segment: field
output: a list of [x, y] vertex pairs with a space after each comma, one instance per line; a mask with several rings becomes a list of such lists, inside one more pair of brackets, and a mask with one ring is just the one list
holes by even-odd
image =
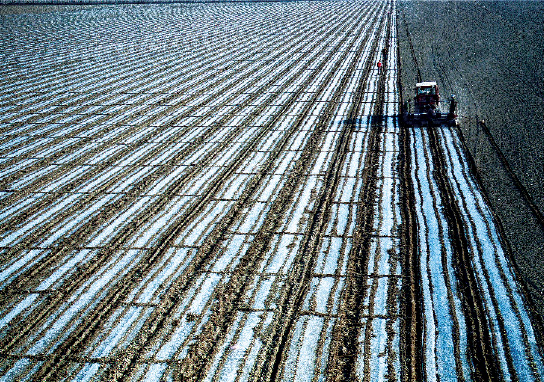
[[[3, 7], [0, 13], [0, 111], [0, 205], [0, 380], [210, 381], [377, 381], [492, 380], [543, 381], [544, 366], [537, 342], [530, 301], [526, 302], [500, 228], [464, 148], [464, 137], [456, 128], [412, 129], [400, 127], [398, 117], [406, 64], [398, 32], [411, 21], [395, 1], [317, 1], [307, 2]], [[385, 63], [384, 73], [378, 73], [376, 62]]]

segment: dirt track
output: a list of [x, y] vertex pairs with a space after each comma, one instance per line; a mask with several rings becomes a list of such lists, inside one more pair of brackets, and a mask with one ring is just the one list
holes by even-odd
[[[2, 134], [0, 138], [2, 224], [0, 228], [1, 265], [0, 373], [7, 379], [59, 380], [308, 381], [326, 380], [411, 381], [440, 379], [542, 381], [542, 361], [534, 342], [534, 332], [490, 212], [472, 176], [457, 132], [448, 128], [427, 131], [399, 128], [397, 118], [399, 101], [396, 3], [384, 2], [316, 2], [72, 7], [49, 13], [26, 15], [7, 11], [2, 24], [4, 55], [1, 80]], [[377, 75], [377, 60], [385, 62], [385, 74]], [[37, 36], [27, 47], [29, 30]]]

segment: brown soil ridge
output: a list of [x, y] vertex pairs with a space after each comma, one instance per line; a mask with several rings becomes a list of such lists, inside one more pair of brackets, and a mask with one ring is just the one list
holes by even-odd
[[[316, 213], [313, 218], [310, 230], [312, 234], [306, 236], [302, 252], [311, 260], [307, 262], [302, 278], [296, 280], [303, 280], [304, 289], [295, 283], [295, 293], [290, 291], [285, 295], [295, 297], [286, 301], [290, 304], [285, 311], [291, 312], [287, 326], [281, 326], [283, 332], [280, 344], [275, 354], [274, 373], [266, 380], [274, 381], [279, 374], [282, 362], [285, 358], [285, 350], [290, 332], [301, 312], [296, 311], [302, 304], [314, 264], [322, 238], [325, 233], [327, 222], [326, 217], [330, 215], [330, 211], [335, 192], [338, 186], [340, 170], [344, 164], [351, 136], [354, 130], [354, 123], [360, 109], [360, 98], [369, 80], [372, 67], [374, 54], [368, 59], [364, 70], [365, 74], [358, 85], [356, 98], [350, 111], [335, 152], [335, 156], [327, 174], [325, 190], [320, 196]], [[372, 52], [375, 52], [379, 39], [373, 40]], [[329, 368], [331, 360], [338, 360], [336, 356], [331, 353], [329, 357]], [[328, 376], [334, 375], [339, 376], [341, 374], [326, 372]], [[378, 28], [380, 29], [383, 22], [383, 17]], [[383, 16], [385, 6], [380, 11]], [[379, 150], [374, 150], [373, 154], [377, 154]], [[369, 134], [372, 136], [374, 130]]]
[[[203, 100], [176, 117], [167, 124], [156, 128], [149, 132], [131, 145], [127, 145], [125, 149], [120, 150], [98, 165], [91, 171], [86, 171], [83, 178], [76, 178], [66, 184], [39, 203], [34, 204], [30, 210], [25, 210], [23, 215], [18, 214], [4, 222], [0, 226], [1, 231], [8, 230], [32, 214], [45, 209], [61, 195], [74, 189], [82, 182], [96, 174], [100, 173], [109, 166], [122, 158], [141, 144], [164, 131], [177, 122], [190, 115], [200, 107], [206, 104], [207, 100]], [[103, 151], [124, 139], [138, 129], [144, 129], [152, 123], [162, 117], [164, 112], [147, 120], [143, 126], [134, 126], [128, 129], [114, 139], [107, 142], [82, 156], [77, 158], [76, 162], [69, 165], [61, 166], [53, 173], [48, 173], [44, 179], [39, 178], [32, 185], [26, 186], [24, 192], [16, 192], [2, 202], [9, 205], [37, 190], [43, 182], [55, 177], [60, 177], [74, 166], [84, 163], [98, 152]], [[170, 165], [159, 167], [147, 175], [145, 179], [156, 179], [168, 173], [172, 167], [182, 159], [191, 155], [199, 148], [201, 144], [218, 132], [224, 122], [233, 114], [258, 96], [254, 95], [243, 104], [238, 106], [230, 113], [204, 131], [201, 135], [195, 138], [193, 143], [183, 149], [170, 161]], [[97, 188], [66, 212], [81, 210], [94, 198], [102, 194], [112, 185], [127, 175], [127, 170], [119, 173]], [[28, 236], [25, 241], [10, 249], [10, 253], [29, 247], [43, 236], [60, 219], [64, 218], [65, 213], [43, 225], [39, 233]], [[58, 158], [74, 151], [86, 142], [74, 145], [71, 151], [59, 153], [41, 161], [24, 171], [30, 172], [38, 168], [54, 162]], [[111, 203], [102, 210], [110, 212], [122, 210], [131, 200], [122, 202], [116, 201]], [[137, 163], [144, 163], [151, 158], [155, 157], [160, 149], [160, 144], [139, 159]], [[283, 49], [275, 54], [273, 58], [280, 57], [291, 49], [298, 42], [294, 38], [290, 44], [285, 45]], [[243, 87], [223, 101], [224, 106], [244, 92]], [[179, 102], [180, 105], [187, 103], [204, 93], [204, 89]], [[146, 189], [143, 182], [135, 184], [132, 188], [139, 193]], [[109, 116], [97, 120], [92, 124], [107, 123]], [[142, 110], [138, 115], [127, 116], [126, 122], [138, 117], [146, 110]], [[188, 126], [173, 137], [179, 136], [195, 126]], [[215, 112], [211, 108], [202, 118], [210, 117]], [[258, 71], [261, 67], [255, 67], [245, 75], [250, 75]], [[16, 179], [3, 179], [2, 183], [8, 184]], [[284, 75], [283, 71], [270, 81], [274, 81]], [[205, 164], [200, 162], [194, 167], [192, 172]], [[260, 77], [255, 77], [249, 86], [259, 81]], [[185, 182], [193, 178], [189, 174], [183, 178]], [[213, 78], [209, 76], [205, 76], [199, 83]], [[205, 156], [206, 161], [212, 160], [213, 156]], [[66, 245], [75, 240], [65, 240]], [[233, 133], [239, 133], [242, 129], [236, 129]], [[211, 96], [219, 96], [219, 92]], [[107, 129], [101, 135], [107, 134]], [[259, 105], [264, 108], [267, 104]], [[272, 66], [268, 71], [274, 70]], [[167, 97], [164, 102], [168, 102]]]
[[[402, 124], [402, 119], [400, 119], [400, 151], [399, 160], [401, 188], [400, 193], [402, 222], [401, 229], [401, 249], [403, 253], [402, 267], [405, 275], [402, 284], [401, 309], [404, 313], [404, 318], [401, 323], [402, 332], [400, 349], [402, 369], [401, 381], [423, 381], [423, 359], [420, 345], [423, 339], [423, 295], [420, 282], [421, 276], [419, 256], [418, 250], [419, 246], [417, 216], [414, 185], [412, 180], [411, 141], [407, 126]], [[397, 43], [397, 60], [400, 113], [402, 116], [403, 110], [402, 62], [399, 45]], [[397, 32], [400, 25], [397, 24]]]
[[[70, 358], [69, 354], [75, 354], [91, 339], [98, 333], [105, 320], [123, 300], [124, 297], [145, 274], [151, 267], [149, 263], [153, 264], [160, 259], [171, 243], [193, 218], [179, 218], [180, 224], [165, 234], [156, 250], [144, 259], [122, 280], [118, 282], [119, 287], [113, 289], [86, 321], [92, 323], [91, 325], [85, 324], [80, 325], [55, 352], [49, 361], [45, 363], [37, 374], [47, 378], [61, 376]], [[165, 298], [164, 303], [157, 311], [160, 317], [153, 317], [147, 321], [144, 327], [151, 327], [150, 331], [144, 330], [140, 332], [146, 340], [152, 339], [154, 334], [161, 329], [160, 323], [169, 317], [164, 312], [174, 308], [176, 302], [190, 285], [193, 278], [181, 276], [169, 295]], [[249, 150], [260, 142], [268, 129], [272, 128], [273, 120], [247, 147], [239, 152], [230, 167], [226, 168], [221, 176], [210, 187], [201, 200], [197, 201], [198, 205], [187, 209], [192, 217], [210, 200], [224, 181], [244, 160]], [[195, 258], [192, 264], [188, 266], [185, 275], [193, 273], [209, 260], [213, 253], [210, 249], [210, 245], [214, 248], [221, 235], [210, 235], [217, 240], [204, 245]], [[132, 357], [122, 357], [117, 364], [112, 378], [123, 378], [123, 373], [133, 371], [129, 366], [133, 364], [141, 354], [134, 352], [128, 352]], [[232, 208], [232, 215], [225, 220], [233, 222], [237, 212], [241, 210], [240, 206]], [[287, 109], [297, 98], [297, 94], [293, 94], [289, 103], [282, 107], [282, 111]], [[224, 220], [218, 227], [226, 228]], [[257, 175], [262, 179], [266, 170]], [[323, 59], [322, 64], [326, 63], [328, 59]], [[292, 82], [288, 82], [283, 86], [286, 87]], [[273, 163], [273, 158], [269, 160], [269, 164]], [[306, 65], [312, 65], [310, 60]], [[276, 155], [281, 151], [276, 150]], [[335, 54], [332, 50], [330, 55]], [[293, 127], [291, 134], [295, 131]], [[257, 114], [251, 117], [256, 118]], [[135, 342], [136, 345], [142, 342]]]
[[[191, 155], [200, 148], [201, 144], [211, 137], [220, 129], [222, 123], [232, 116], [228, 114], [210, 128], [194, 139], [193, 144], [182, 149], [171, 159], [169, 164], [161, 167], [147, 175], [136, 183], [132, 188], [136, 192], [127, 192], [127, 196], [119, 200], [112, 201], [79, 230], [68, 237], [64, 237], [58, 244], [46, 261], [38, 264], [38, 268], [31, 268], [0, 293], [9, 294], [6, 290], [16, 290], [29, 287], [28, 282], [29, 278], [36, 283], [41, 279], [40, 275], [49, 268], [57, 259], [56, 252], [76, 248], [78, 244], [82, 243], [86, 237], [94, 231], [95, 224], [105, 221], [127, 207], [141, 194], [145, 192], [153, 181], [166, 174], [181, 160]], [[35, 232], [25, 241], [9, 252], [11, 257], [14, 252], [18, 253], [23, 249], [30, 246], [41, 237], [38, 233], [49, 232], [57, 221], [69, 216], [71, 212], [84, 209], [88, 202], [104, 193], [109, 187], [123, 177], [127, 172], [121, 172], [94, 190], [84, 199], [68, 209], [59, 217], [43, 225], [39, 232]], [[213, 159], [220, 148], [214, 150], [215, 154], [206, 156], [188, 170], [181, 183], [177, 183], [174, 188], [170, 188], [164, 193], [169, 195], [163, 199], [164, 204], [168, 202], [170, 196], [192, 180], [199, 170]], [[143, 223], [150, 216], [149, 212], [158, 209], [148, 207], [148, 211], [140, 214], [138, 218], [132, 219]], [[169, 122], [169, 126], [189, 114], [201, 105], [197, 105]], [[46, 208], [59, 192], [33, 208]], [[137, 142], [144, 142], [153, 135], [161, 132], [165, 128], [160, 128], [144, 136]], [[126, 153], [124, 149], [122, 153], [116, 153], [108, 162], [121, 159]], [[274, 95], [265, 103], [259, 106], [260, 111], [275, 101]], [[139, 162], [152, 158], [156, 151], [151, 149]], [[74, 188], [82, 180], [78, 178], [63, 188]], [[272, 78], [268, 83], [272, 83], [286, 73], [287, 69]], [[232, 133], [230, 139], [242, 132], [244, 128], [239, 128]], [[94, 173], [107, 167], [110, 163], [102, 163]], [[257, 113], [255, 112], [249, 119], [245, 121], [245, 125], [250, 124]], [[237, 92], [233, 96], [226, 99], [225, 104], [241, 93]], [[234, 113], [245, 105], [240, 105], [232, 112]], [[251, 102], [256, 96], [249, 98], [246, 103]], [[190, 126], [178, 134], [181, 134], [192, 127]], [[25, 211], [24, 216], [32, 212]], [[121, 137], [127, 137], [124, 132]], [[229, 143], [229, 138], [224, 141]], [[15, 219], [21, 219], [20, 215]], [[204, 100], [201, 104], [205, 104]], [[6, 225], [10, 225], [9, 221]]]

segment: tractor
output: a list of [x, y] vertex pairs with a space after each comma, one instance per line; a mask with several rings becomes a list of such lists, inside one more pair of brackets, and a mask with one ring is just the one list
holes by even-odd
[[407, 103], [404, 105], [402, 114], [405, 125], [414, 127], [425, 126], [439, 126], [445, 124], [452, 126], [456, 125], [456, 116], [455, 111], [457, 103], [453, 94], [450, 99], [449, 112], [445, 113], [441, 112], [440, 107], [440, 98], [439, 89], [436, 82], [421, 82], [416, 84], [414, 100], [414, 111], [411, 113], [411, 106]]

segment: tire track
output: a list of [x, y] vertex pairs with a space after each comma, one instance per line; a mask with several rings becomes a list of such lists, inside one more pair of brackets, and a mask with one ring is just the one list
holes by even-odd
[[523, 184], [513, 170], [509, 163], [484, 121], [479, 121], [478, 124], [484, 133], [500, 160], [502, 165], [512, 180], [515, 186], [518, 190], [524, 201], [539, 224], [541, 229], [544, 231], [544, 214], [539, 209]]

